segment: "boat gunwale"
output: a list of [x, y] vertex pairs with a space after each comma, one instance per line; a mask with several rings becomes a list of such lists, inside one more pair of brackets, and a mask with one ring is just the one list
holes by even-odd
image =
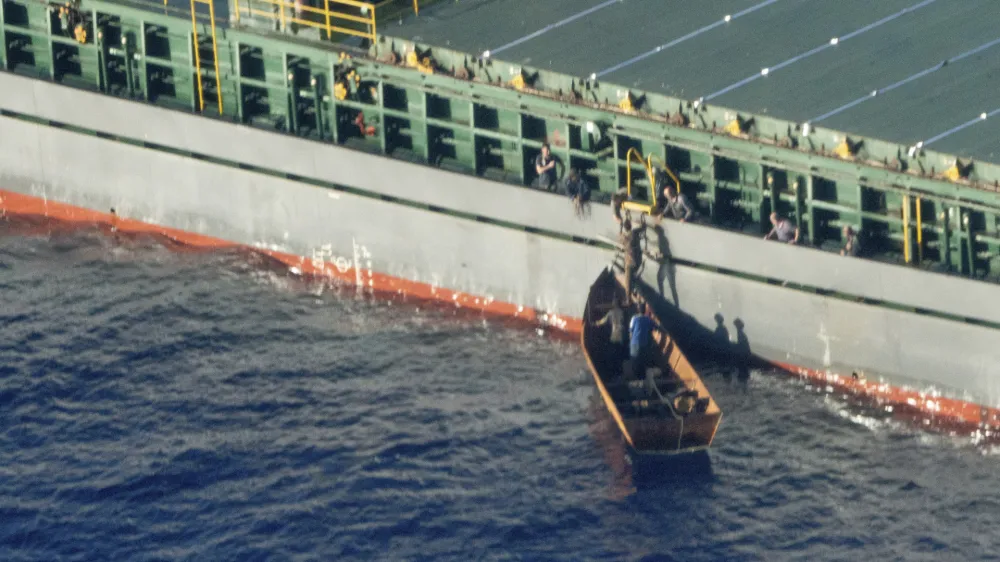
[[[713, 443], [723, 416], [723, 412], [705, 385], [700, 375], [690, 364], [677, 342], [664, 331], [666, 338], [656, 342], [658, 352], [655, 364], [675, 372], [673, 363], [684, 362], [697, 384], [693, 385], [675, 373], [683, 385], [689, 389], [703, 392], [709, 400], [709, 405], [705, 412], [692, 412], [688, 414], [682, 414], [678, 439], [684, 439], [684, 420], [691, 414], [696, 415], [698, 420], [705, 420], [713, 426], [706, 443], [669, 449], [658, 449], [640, 448], [636, 445], [625, 418], [612, 397], [603, 378], [602, 372], [595, 365], [588, 342], [588, 336], [594, 335], [590, 329], [592, 320], [591, 315], [596, 291], [601, 283], [611, 283], [618, 291], [623, 288], [620, 280], [615, 274], [612, 268], [605, 268], [591, 286], [584, 309], [580, 339], [583, 354], [607, 409], [611, 414], [632, 450], [638, 454], [671, 455], [690, 453], [709, 449]], [[664, 418], [655, 419], [643, 418], [642, 421], [663, 427], [676, 424], [677, 418]], [[671, 356], [675, 352], [678, 356], [679, 361], [671, 361]], [[652, 318], [662, 327], [658, 317], [653, 313]], [[674, 350], [670, 354], [666, 353], [666, 349], [672, 345]]]

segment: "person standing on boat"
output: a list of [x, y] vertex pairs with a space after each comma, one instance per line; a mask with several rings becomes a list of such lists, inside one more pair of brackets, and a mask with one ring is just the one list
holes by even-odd
[[644, 308], [643, 312], [635, 314], [631, 319], [629, 328], [630, 332], [630, 357], [632, 361], [633, 369], [633, 373], [637, 376], [641, 378], [645, 376], [645, 367], [648, 356], [648, 352], [652, 339], [652, 331], [658, 328], [651, 316], [651, 309], [647, 303]]
[[616, 296], [613, 301], [611, 310], [602, 318], [592, 325], [599, 326], [610, 323], [611, 327], [610, 341], [613, 348], [623, 349], [625, 341], [624, 337], [625, 327], [625, 313], [620, 304], [619, 298]]
[[640, 264], [642, 255], [641, 248], [641, 240], [639, 236], [638, 228], [633, 228], [630, 218], [626, 218], [623, 223], [623, 229], [621, 235], [621, 243], [623, 254], [623, 267], [625, 275], [625, 287], [627, 298], [631, 300], [632, 294], [632, 288], [636, 272]]

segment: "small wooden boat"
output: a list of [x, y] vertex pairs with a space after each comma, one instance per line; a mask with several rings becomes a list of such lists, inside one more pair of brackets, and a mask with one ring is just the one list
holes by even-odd
[[[722, 417], [722, 412], [677, 344], [664, 329], [654, 331], [653, 340], [644, 362], [646, 366], [645, 373], [636, 373], [629, 356], [627, 324], [642, 302], [625, 306], [625, 292], [622, 281], [611, 269], [605, 269], [590, 289], [585, 311], [581, 342], [585, 357], [607, 408], [619, 427], [624, 438], [635, 452], [646, 454], [678, 454], [706, 450], [711, 445]], [[622, 304], [625, 314], [625, 343], [616, 345], [610, 342], [611, 324], [595, 325], [612, 307], [615, 300]], [[664, 326], [654, 314], [653, 319], [659, 327]]]

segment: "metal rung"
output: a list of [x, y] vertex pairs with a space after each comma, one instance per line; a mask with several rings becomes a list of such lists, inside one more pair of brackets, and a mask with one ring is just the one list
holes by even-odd
[[646, 213], [650, 213], [652, 209], [652, 205], [647, 203], [643, 203], [634, 201], [626, 201], [622, 203], [622, 208], [625, 210], [632, 210], [641, 212]]

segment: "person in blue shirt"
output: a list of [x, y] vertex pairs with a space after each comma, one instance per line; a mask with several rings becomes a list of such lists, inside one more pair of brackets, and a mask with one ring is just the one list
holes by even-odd
[[643, 312], [634, 314], [631, 319], [629, 327], [630, 335], [630, 355], [633, 366], [633, 372], [640, 377], [644, 376], [645, 366], [646, 360], [648, 356], [648, 349], [652, 341], [652, 331], [660, 328], [651, 317], [651, 309], [647, 303], [644, 308]]

